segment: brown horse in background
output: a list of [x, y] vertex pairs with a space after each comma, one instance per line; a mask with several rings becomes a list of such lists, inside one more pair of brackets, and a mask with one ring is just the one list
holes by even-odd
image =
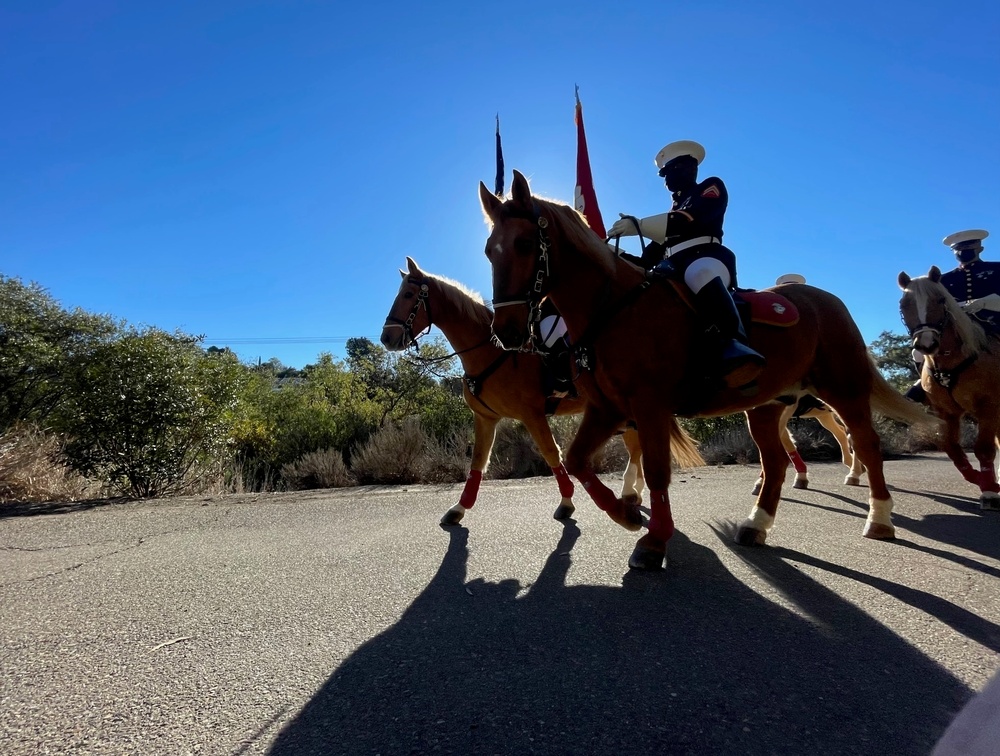
[[[912, 347], [926, 355], [920, 380], [933, 411], [945, 421], [942, 446], [964, 478], [980, 488], [980, 507], [984, 510], [1000, 510], [1000, 493], [995, 466], [997, 434], [1000, 423], [1000, 341], [987, 335], [986, 331], [968, 315], [940, 282], [941, 270], [933, 265], [925, 277], [910, 278], [905, 272], [900, 272], [897, 283], [904, 292], [900, 302], [900, 312], [912, 340]], [[961, 420], [966, 414], [978, 423], [978, 431], [973, 451], [981, 467], [978, 471], [973, 468], [960, 444]]]
[[829, 292], [804, 284], [785, 284], [772, 289], [798, 310], [798, 322], [783, 328], [753, 323], [748, 328], [750, 344], [768, 360], [752, 394], [723, 387], [706, 395], [703, 365], [692, 364], [706, 338], [693, 310], [669, 282], [648, 281], [641, 269], [614, 255], [572, 207], [533, 196], [525, 177], [515, 170], [511, 198], [504, 202], [480, 183], [481, 205], [492, 227], [484, 250], [493, 267], [494, 332], [505, 348], [522, 349], [531, 339], [531, 324], [547, 296], [564, 319], [579, 362], [586, 366], [576, 382], [587, 402], [580, 428], [566, 455], [566, 468], [580, 480], [597, 505], [619, 523], [632, 528], [641, 515], [617, 498], [594, 474], [590, 457], [626, 419], [637, 423], [651, 508], [647, 534], [639, 540], [628, 563], [635, 568], [660, 568], [674, 527], [668, 497], [671, 440], [665, 431], [675, 415], [718, 416], [744, 411], [764, 469], [764, 483], [748, 519], [737, 530], [738, 543], [762, 544], [774, 521], [788, 459], [779, 438], [781, 413], [804, 393], [812, 393], [834, 409], [850, 430], [856, 453], [868, 470], [870, 487], [869, 512], [862, 535], [880, 540], [895, 537], [890, 515], [893, 502], [885, 482], [879, 439], [872, 422], [872, 408], [904, 422], [933, 422], [919, 407], [894, 390], [877, 370], [859, 330], [842, 302]]
[[[438, 326], [461, 360], [464, 372], [463, 396], [474, 417], [474, 439], [470, 473], [459, 501], [444, 514], [442, 525], [456, 525], [476, 501], [481, 480], [488, 464], [498, 423], [503, 417], [519, 420], [526, 428], [557, 480], [561, 501], [554, 514], [555, 519], [569, 518], [575, 509], [572, 499], [574, 487], [562, 463], [562, 457], [547, 421], [546, 397], [543, 392], [543, 362], [537, 354], [517, 354], [500, 349], [493, 341], [491, 330], [492, 312], [482, 301], [455, 282], [422, 271], [412, 259], [406, 257], [408, 271], [399, 270], [402, 281], [383, 328], [380, 342], [391, 351], [400, 351], [414, 344], [418, 336], [433, 324]], [[623, 441], [630, 458], [623, 477], [622, 498], [636, 505], [641, 501], [643, 477], [638, 434], [633, 428], [624, 428]], [[678, 425], [670, 431], [676, 445], [676, 461], [682, 466], [699, 466], [705, 464], [691, 439]], [[556, 415], [574, 415], [583, 411], [584, 401], [578, 396], [559, 400], [552, 413]]]

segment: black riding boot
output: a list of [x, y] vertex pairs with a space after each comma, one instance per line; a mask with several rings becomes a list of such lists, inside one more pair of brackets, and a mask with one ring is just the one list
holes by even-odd
[[928, 398], [920, 380], [916, 381], [905, 394], [906, 398], [917, 403], [928, 405]]
[[721, 278], [716, 277], [694, 295], [697, 311], [704, 321], [711, 325], [711, 330], [715, 332], [722, 343], [721, 364], [721, 376], [728, 387], [735, 388], [744, 386], [755, 380], [765, 365], [764, 357], [749, 347], [747, 338], [735, 304], [730, 293]]

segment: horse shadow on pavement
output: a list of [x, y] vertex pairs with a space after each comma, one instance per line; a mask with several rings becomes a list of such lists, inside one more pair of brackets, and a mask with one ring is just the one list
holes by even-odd
[[753, 591], [728, 571], [716, 554], [678, 531], [671, 541], [666, 573], [626, 573], [620, 586], [566, 585], [579, 528], [569, 520], [536, 581], [525, 591], [517, 580], [467, 582], [469, 532], [463, 527], [449, 529], [449, 545], [436, 575], [392, 627], [367, 642], [341, 664], [270, 746], [269, 754], [400, 754], [433, 752], [467, 754], [749, 754], [796, 753], [849, 754], [926, 754], [972, 692], [950, 673], [862, 611], [766, 549], [746, 550], [760, 569], [803, 607], [808, 620]]

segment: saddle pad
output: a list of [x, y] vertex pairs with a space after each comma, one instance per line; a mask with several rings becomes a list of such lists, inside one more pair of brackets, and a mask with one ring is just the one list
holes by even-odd
[[752, 322], [775, 326], [786, 327], [794, 325], [799, 321], [799, 313], [795, 305], [785, 297], [773, 291], [763, 290], [765, 291], [739, 291], [734, 294], [734, 298], [740, 298], [749, 304]]

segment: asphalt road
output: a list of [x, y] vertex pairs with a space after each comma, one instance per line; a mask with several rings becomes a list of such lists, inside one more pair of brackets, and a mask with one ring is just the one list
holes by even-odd
[[979, 513], [974, 491], [940, 454], [886, 463], [896, 503], [896, 542], [874, 542], [861, 538], [868, 489], [845, 488], [840, 464], [811, 465], [811, 490], [787, 490], [767, 547], [746, 549], [731, 543], [734, 526], [749, 512], [755, 468], [706, 468], [677, 474], [671, 492], [678, 532], [669, 545], [669, 569], [659, 573], [632, 573], [625, 566], [636, 537], [612, 524], [578, 489], [576, 518], [565, 525], [550, 518], [559, 500], [552, 478], [487, 482], [462, 527], [442, 529], [437, 520], [458, 497], [459, 486], [369, 488], [116, 504], [0, 509], [0, 754], [204, 754], [926, 754], [957, 711], [1000, 667], [1000, 513]]

